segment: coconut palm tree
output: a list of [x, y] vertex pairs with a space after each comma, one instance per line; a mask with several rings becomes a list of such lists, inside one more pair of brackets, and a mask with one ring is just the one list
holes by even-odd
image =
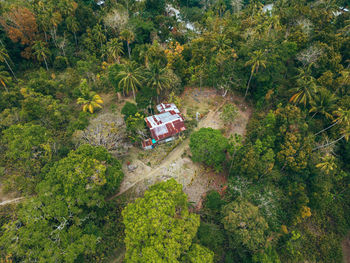
[[39, 62], [40, 61], [44, 61], [47, 70], [48, 72], [48, 69], [47, 58], [50, 53], [49, 49], [46, 47], [46, 43], [45, 43], [42, 41], [35, 41], [33, 46], [32, 47], [33, 51], [34, 50], [33, 54], [35, 55]]
[[332, 127], [337, 124], [341, 125], [340, 134], [341, 136], [337, 139], [326, 144], [315, 147], [313, 150], [316, 150], [327, 147], [334, 144], [343, 139], [348, 140], [350, 136], [350, 109], [345, 110], [341, 108], [340, 108], [334, 112], [334, 116], [335, 115], [338, 117], [334, 119], [334, 124], [325, 129], [320, 132], [319, 131], [316, 135]]
[[7, 93], [8, 91], [7, 86], [6, 84], [11, 81], [11, 79], [10, 74], [6, 71], [2, 69], [5, 67], [1, 66], [0, 67], [0, 83], [5, 89]]
[[123, 64], [122, 65], [122, 69], [118, 72], [117, 77], [118, 81], [119, 80], [118, 84], [118, 88], [123, 91], [124, 95], [130, 93], [128, 92], [132, 91], [134, 99], [136, 99], [135, 95], [137, 90], [141, 85], [143, 78], [142, 72], [142, 68], [137, 65], [135, 61], [130, 61], [130, 62]]
[[305, 107], [307, 103], [311, 103], [314, 99], [316, 91], [317, 91], [317, 87], [315, 78], [311, 76], [311, 65], [305, 70], [301, 68], [297, 70], [299, 70], [299, 74], [297, 77], [297, 83], [298, 87], [294, 89], [295, 93], [290, 99], [289, 101], [293, 103], [303, 103]]
[[335, 104], [337, 99], [334, 94], [330, 92], [330, 91], [324, 88], [321, 88], [318, 93], [311, 102], [311, 108], [308, 113], [313, 113], [312, 118], [318, 113], [322, 115], [328, 119], [332, 119], [333, 117], [332, 113], [335, 109]]
[[0, 46], [0, 62], [5, 62], [5, 63], [9, 69], [16, 80], [17, 80], [17, 79], [9, 63], [8, 62], [9, 56], [6, 49], [3, 45], [3, 44], [0, 39], [0, 42], [2, 46]]
[[78, 46], [77, 38], [76, 34], [79, 30], [79, 25], [77, 20], [75, 16], [69, 16], [69, 18], [68, 16], [66, 20], [67, 28], [68, 30], [73, 33], [75, 41], [76, 46]]
[[85, 97], [78, 98], [77, 103], [78, 104], [82, 104], [83, 106], [83, 111], [85, 112], [90, 111], [88, 112], [93, 113], [96, 108], [102, 108], [101, 104], [103, 104], [103, 101], [99, 95], [92, 91], [90, 91], [88, 95]]
[[109, 57], [113, 58], [119, 65], [120, 62], [120, 56], [124, 54], [123, 48], [123, 44], [116, 38], [112, 38], [107, 44], [107, 50]]
[[245, 66], [251, 66], [251, 72], [249, 80], [247, 84], [246, 92], [244, 97], [246, 97], [247, 96], [250, 85], [251, 80], [255, 72], [256, 73], [257, 73], [260, 67], [266, 68], [266, 64], [267, 62], [265, 58], [265, 52], [261, 50], [257, 50], [252, 53], [249, 53], [250, 58], [251, 59], [246, 62]]
[[332, 154], [328, 153], [326, 155], [321, 157], [320, 159], [320, 163], [316, 164], [316, 167], [323, 171], [324, 171], [324, 173], [328, 175], [337, 168], [336, 161], [335, 163], [335, 158]]
[[103, 45], [103, 41], [104, 42], [106, 41], [106, 37], [103, 31], [103, 29], [100, 24], [97, 24], [93, 27], [92, 32], [95, 40], [96, 40], [100, 43], [101, 49]]
[[128, 29], [123, 30], [120, 34], [120, 39], [126, 41], [127, 45], [129, 59], [131, 59], [131, 54], [130, 43], [134, 41], [135, 37], [134, 33], [130, 30]]
[[83, 106], [83, 111], [85, 112], [90, 111], [88, 112], [93, 113], [96, 108], [102, 108], [101, 104], [103, 104], [103, 101], [99, 95], [92, 91], [91, 91], [86, 79], [83, 79], [81, 83], [80, 84], [80, 90], [82, 95], [83, 96], [77, 99], [77, 104], [82, 104]]
[[163, 90], [168, 89], [171, 87], [171, 81], [169, 75], [168, 68], [164, 67], [161, 67], [160, 63], [161, 62], [157, 61], [153, 63], [152, 63], [147, 70], [145, 75], [146, 79], [146, 82], [148, 86], [156, 90], [158, 95], [160, 95]]

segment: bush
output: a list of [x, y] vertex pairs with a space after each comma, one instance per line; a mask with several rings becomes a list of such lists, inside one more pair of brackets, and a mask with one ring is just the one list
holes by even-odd
[[223, 165], [226, 159], [226, 151], [229, 145], [227, 138], [224, 137], [219, 130], [217, 130], [210, 128], [202, 128], [198, 131], [193, 133], [190, 138], [190, 147], [193, 161], [198, 162], [202, 162], [209, 166], [213, 166], [215, 170], [219, 171], [223, 170]]
[[68, 59], [65, 57], [61, 56], [57, 56], [55, 59], [54, 63], [53, 64], [54, 69], [58, 70], [62, 70], [67, 68], [68, 64]]
[[124, 116], [124, 120], [127, 120], [129, 116], [134, 116], [137, 112], [138, 111], [137, 108], [136, 104], [128, 102], [126, 102], [121, 111], [121, 112]]

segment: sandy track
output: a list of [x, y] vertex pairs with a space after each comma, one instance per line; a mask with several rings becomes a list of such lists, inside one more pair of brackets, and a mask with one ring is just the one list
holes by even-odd
[[19, 197], [14, 199], [3, 201], [4, 202], [0, 202], [0, 206], [8, 205], [9, 204], [18, 202], [22, 200], [23, 199], [25, 198], [23, 197]]

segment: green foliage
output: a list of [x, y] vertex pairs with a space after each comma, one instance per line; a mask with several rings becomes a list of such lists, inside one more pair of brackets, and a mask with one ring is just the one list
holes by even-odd
[[[189, 250], [190, 246], [199, 226], [199, 216], [188, 211], [187, 202], [187, 197], [182, 190], [182, 186], [173, 179], [164, 182], [158, 183], [145, 192], [144, 197], [138, 199], [133, 203], [128, 204], [122, 213], [125, 226], [126, 262], [142, 262], [146, 261], [169, 262], [178, 262], [182, 254]], [[197, 251], [192, 252], [194, 256], [199, 256], [203, 253], [212, 255], [209, 251], [197, 248]]]
[[219, 171], [223, 169], [226, 158], [225, 152], [228, 147], [228, 140], [223, 136], [219, 130], [215, 130], [211, 128], [201, 128], [200, 130], [195, 132], [191, 135], [190, 142], [190, 147], [192, 155], [192, 159], [196, 162], [202, 162], [209, 166], [211, 166], [215, 169]]
[[114, 192], [119, 186], [123, 177], [120, 163], [109, 154], [104, 148], [94, 147], [87, 145], [83, 145], [50, 167], [46, 168], [43, 181], [37, 187], [37, 196], [28, 199], [18, 211], [18, 220], [9, 223], [6, 227], [5, 233], [0, 239], [0, 246], [5, 253], [21, 260], [38, 261], [75, 262], [78, 258], [94, 254], [104, 234], [100, 230], [99, 225], [103, 223], [107, 208], [105, 199], [109, 193]]
[[252, 258], [254, 263], [281, 263], [278, 254], [275, 249], [271, 248], [273, 247], [268, 247], [268, 248], [263, 251], [265, 252], [261, 252], [252, 256], [254, 257]]
[[2, 142], [6, 148], [5, 157], [7, 168], [12, 170], [13, 174], [9, 179], [14, 183], [17, 191], [33, 191], [33, 188], [38, 181], [37, 177], [42, 167], [49, 162], [50, 162], [54, 153], [54, 141], [49, 131], [43, 127], [38, 125], [28, 124], [23, 125], [19, 124], [11, 126], [3, 132]]
[[219, 226], [214, 224], [201, 222], [199, 229], [198, 227], [197, 237], [199, 241], [200, 244], [208, 248], [215, 253], [215, 257], [216, 259], [220, 259], [224, 253], [225, 235], [224, 230], [219, 227]]
[[229, 124], [235, 121], [236, 115], [237, 117], [238, 112], [236, 108], [233, 104], [225, 104], [222, 109], [222, 111], [220, 115], [221, 120], [226, 124]]
[[190, 249], [186, 256], [187, 261], [185, 262], [194, 263], [200, 262], [207, 263], [213, 263], [214, 255], [214, 253], [210, 250], [209, 249], [197, 244], [193, 244]]
[[26, 89], [22, 89], [21, 92], [24, 97], [24, 99], [21, 104], [22, 104], [20, 115], [23, 120], [28, 122], [33, 121], [44, 126], [48, 128], [55, 129], [61, 129], [64, 125], [68, 123], [69, 112], [67, 106], [54, 99], [50, 96], [45, 96], [39, 93]]
[[53, 62], [53, 67], [57, 70], [62, 70], [66, 69], [68, 65], [68, 61], [66, 57], [58, 56], [55, 59], [54, 64]]
[[124, 116], [125, 121], [126, 120], [130, 117], [128, 116], [134, 116], [137, 112], [138, 111], [137, 107], [134, 103], [126, 102], [121, 111], [121, 112]]
[[268, 226], [265, 219], [261, 215], [258, 207], [245, 200], [239, 197], [238, 199], [225, 206], [224, 207], [222, 212], [224, 216], [222, 220], [225, 230], [229, 232], [230, 244], [231, 247], [240, 247], [242, 243], [242, 245], [247, 249], [252, 252], [257, 251], [265, 245], [267, 236]]
[[145, 139], [147, 138], [147, 134], [146, 125], [144, 118], [146, 118], [144, 116], [137, 112], [135, 115], [131, 115], [126, 119], [126, 123], [127, 131], [129, 139], [133, 142], [140, 142]]

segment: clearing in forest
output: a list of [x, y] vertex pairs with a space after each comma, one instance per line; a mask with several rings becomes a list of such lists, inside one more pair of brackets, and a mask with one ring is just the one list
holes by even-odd
[[[123, 168], [125, 176], [119, 192], [113, 198], [125, 193], [131, 199], [141, 196], [147, 188], [157, 182], [169, 179], [174, 178], [184, 186], [184, 191], [189, 196], [189, 201], [194, 203], [199, 207], [201, 199], [206, 192], [210, 190], [221, 190], [226, 182], [226, 176], [222, 173], [218, 174], [201, 164], [192, 162], [190, 158], [189, 138], [184, 140], [180, 138], [171, 143], [159, 145], [154, 149], [146, 151], [136, 147], [132, 147], [129, 152], [128, 161], [124, 163]], [[247, 123], [251, 114], [251, 109], [244, 103], [243, 99], [229, 94], [224, 97], [215, 90], [209, 89], [187, 88], [182, 96], [182, 104], [181, 111], [186, 119], [194, 119], [198, 111], [203, 118], [200, 119], [196, 128], [209, 127], [222, 130], [226, 136], [237, 133], [244, 136]], [[235, 121], [231, 126], [225, 126], [220, 119], [220, 109], [227, 103], [231, 103], [235, 104], [239, 112]], [[129, 162], [136, 169], [129, 171], [127, 163]]]

